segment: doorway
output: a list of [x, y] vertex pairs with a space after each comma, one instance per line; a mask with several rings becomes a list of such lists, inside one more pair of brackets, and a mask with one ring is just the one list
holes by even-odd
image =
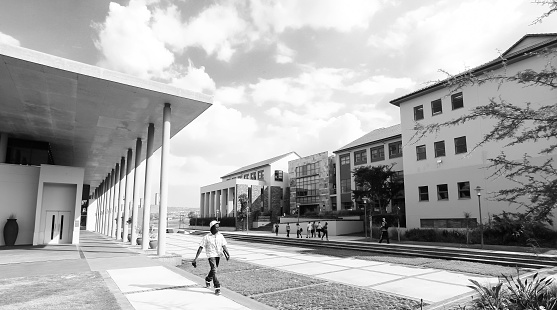
[[45, 236], [44, 244], [65, 244], [70, 243], [70, 233], [72, 229], [70, 222], [70, 211], [46, 211], [46, 215]]

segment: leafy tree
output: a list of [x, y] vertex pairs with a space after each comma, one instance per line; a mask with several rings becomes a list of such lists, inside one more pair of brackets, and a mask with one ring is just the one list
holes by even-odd
[[238, 213], [237, 211], [237, 218], [241, 220], [242, 219], [247, 217], [248, 199], [249, 199], [247, 194], [242, 194], [238, 196], [238, 201], [240, 204], [240, 209]]
[[403, 182], [398, 176], [396, 172], [392, 170], [394, 164], [390, 166], [385, 165], [371, 166], [372, 167], [366, 166], [358, 167], [352, 172], [355, 179], [356, 189], [352, 191], [353, 198], [358, 201], [365, 197], [367, 197], [378, 203], [380, 210], [384, 210], [382, 206], [386, 206], [391, 202], [393, 198], [397, 197], [403, 189]]
[[[422, 137], [439, 131], [446, 127], [455, 126], [478, 119], [493, 119], [496, 123], [492, 128], [470, 152], [489, 142], [505, 142], [504, 147], [510, 147], [528, 142], [547, 142], [547, 147], [539, 152], [539, 156], [546, 156], [550, 158], [541, 163], [536, 163], [529, 154], [525, 154], [519, 159], [511, 159], [502, 151], [497, 157], [489, 159], [488, 169], [494, 169], [491, 178], [503, 177], [513, 182], [516, 186], [495, 192], [492, 199], [511, 203], [524, 207], [526, 215], [531, 215], [532, 221], [541, 221], [552, 224], [551, 213], [557, 205], [557, 169], [553, 160], [557, 147], [557, 104], [556, 100], [547, 104], [533, 104], [529, 102], [513, 102], [513, 98], [492, 97], [486, 105], [475, 107], [470, 113], [446, 122], [426, 125], [415, 124], [416, 133], [411, 140], [417, 141]], [[507, 60], [501, 56], [500, 63], [503, 69], [496, 72], [478, 72], [470, 71], [454, 76], [447, 73], [448, 78], [437, 83], [442, 83], [453, 93], [460, 91], [464, 87], [489, 83], [496, 83], [500, 86], [504, 84], [512, 83], [519, 87], [543, 87], [553, 94], [557, 88], [557, 75], [556, 66], [557, 48], [551, 47], [529, 55], [533, 57], [543, 57], [547, 63], [541, 70], [526, 69], [513, 74], [507, 74]], [[557, 10], [557, 0], [536, 2], [550, 6], [550, 10], [533, 22], [540, 22]]]

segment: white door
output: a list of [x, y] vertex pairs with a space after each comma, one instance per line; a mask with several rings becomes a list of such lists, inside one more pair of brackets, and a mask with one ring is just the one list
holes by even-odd
[[73, 228], [70, 224], [70, 211], [46, 211], [45, 240], [44, 244], [65, 244], [70, 242], [70, 233]]

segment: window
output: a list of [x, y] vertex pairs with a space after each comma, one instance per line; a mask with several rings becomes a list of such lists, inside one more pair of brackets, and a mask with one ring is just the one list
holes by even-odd
[[389, 146], [389, 158], [394, 158], [401, 157], [402, 155], [402, 142], [400, 141], [398, 142], [391, 143], [387, 146]]
[[275, 170], [275, 181], [283, 181], [283, 171], [281, 170]]
[[445, 156], [445, 142], [443, 141], [437, 141], [439, 142], [434, 142], [434, 147], [435, 157], [438, 157]]
[[455, 149], [455, 154], [466, 153], [467, 151], [466, 137], [464, 135], [463, 137], [459, 137], [454, 139]]
[[448, 192], [448, 185], [446, 184], [439, 184], [441, 185], [437, 185], [437, 190], [438, 200], [447, 200], [449, 199]]
[[470, 191], [470, 186], [469, 182], [459, 182], [457, 183], [459, 199], [462, 199], [471, 198]]
[[366, 150], [360, 150], [362, 151], [358, 151], [354, 152], [354, 164], [357, 165], [362, 164], [366, 164], [367, 162], [367, 154]]
[[420, 186], [419, 188], [418, 186], [419, 194], [419, 201], [429, 201], [428, 186]]
[[349, 165], [350, 163], [350, 156], [348, 155], [342, 155], [344, 156], [340, 156], [339, 161], [340, 159], [340, 165]]
[[442, 114], [442, 103], [441, 99], [436, 100], [431, 102], [432, 115]]
[[343, 179], [345, 180], [340, 180], [341, 192], [342, 193], [350, 193], [351, 191], [351, 180], [349, 179]]
[[451, 99], [452, 107], [453, 110], [464, 107], [463, 102], [463, 97], [462, 92], [461, 92], [451, 95]]
[[426, 149], [425, 145], [420, 145], [422, 146], [417, 146], [416, 148], [417, 160], [425, 160], [426, 158]]
[[420, 219], [420, 224], [421, 228], [473, 228], [477, 227], [477, 218], [450, 218], [448, 219]]
[[300, 177], [318, 174], [319, 162], [315, 162], [317, 163], [312, 163], [301, 166], [295, 168], [297, 178]]
[[250, 175], [250, 179], [255, 180], [256, 180], [256, 172], [251, 172]]
[[264, 178], [264, 170], [259, 170], [257, 173], [257, 179], [259, 180], [263, 180]]
[[249, 174], [245, 174], [243, 178], [245, 179], [249, 179]]
[[385, 159], [384, 146], [381, 146], [377, 147], [371, 148], [371, 162], [375, 162], [380, 161]]
[[310, 196], [314, 198], [310, 199], [307, 199], [303, 202], [318, 202], [319, 190], [319, 181], [318, 176], [311, 176], [309, 177], [305, 177], [296, 179], [296, 194], [297, 200], [299, 203], [298, 197], [308, 197]]
[[414, 120], [420, 120], [424, 118], [423, 105], [419, 105], [419, 106], [414, 107]]

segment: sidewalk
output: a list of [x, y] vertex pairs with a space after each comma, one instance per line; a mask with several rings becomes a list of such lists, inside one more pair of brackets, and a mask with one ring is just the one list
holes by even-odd
[[247, 297], [223, 288], [220, 296], [216, 296], [213, 289], [209, 290], [204, 287], [204, 280], [180, 269], [161, 262], [155, 258], [151, 258], [137, 246], [126, 245], [98, 233], [87, 231], [81, 231], [80, 245], [26, 246], [2, 250], [0, 257], [0, 278], [22, 277], [53, 274], [64, 274], [94, 271], [100, 272], [123, 310], [162, 309], [198, 309], [202, 310], [227, 309], [233, 310], [240, 309], [272, 309]]

